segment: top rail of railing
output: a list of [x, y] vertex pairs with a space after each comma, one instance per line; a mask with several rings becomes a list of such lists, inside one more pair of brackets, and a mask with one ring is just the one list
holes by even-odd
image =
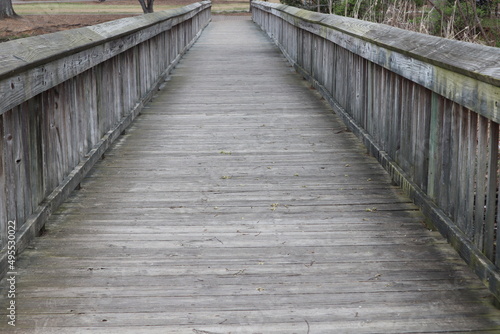
[[345, 17], [317, 13], [279, 4], [255, 1], [251, 4], [253, 18], [279, 46], [298, 72], [311, 81], [353, 132], [362, 140], [369, 150], [389, 172], [392, 177], [421, 208], [431, 223], [444, 235], [490, 289], [495, 297], [500, 300], [500, 235], [497, 231], [500, 226], [499, 192], [500, 170], [499, 158], [500, 88], [500, 48], [491, 47], [430, 36], [385, 25]]
[[265, 12], [271, 13], [296, 26], [331, 41], [368, 60], [401, 75], [486, 117], [500, 124], [500, 48], [486, 46], [432, 36], [385, 25], [341, 16], [322, 14], [280, 4], [255, 1], [251, 5]]
[[203, 1], [180, 8], [106, 22], [97, 25], [36, 36], [1, 43], [0, 52], [0, 115], [6, 111], [40, 93], [122, 52], [197, 14], [201, 10], [210, 4], [210, 1]]
[[166, 77], [211, 20], [211, 1], [203, 1], [180, 8], [113, 21], [97, 25], [2, 43], [0, 47], [0, 278], [6, 271], [8, 258], [6, 248], [14, 235], [7, 236], [8, 222], [15, 223], [16, 251], [22, 251], [33, 237], [39, 233], [50, 215], [78, 185], [95, 163], [130, 124], [163, 83]]

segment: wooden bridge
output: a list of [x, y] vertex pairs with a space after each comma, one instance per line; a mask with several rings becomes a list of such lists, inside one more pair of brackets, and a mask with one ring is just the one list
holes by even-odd
[[[74, 31], [3, 44], [0, 71], [2, 163], [0, 183], [5, 190], [1, 206], [4, 279], [0, 282], [1, 332], [32, 333], [500, 333], [500, 311], [493, 305], [499, 296], [496, 198], [498, 141], [497, 103], [499, 94], [498, 49], [439, 40], [440, 50], [457, 70], [436, 60], [436, 54], [411, 58], [411, 52], [397, 52], [389, 42], [417, 36], [399, 30], [343, 18], [334, 18], [267, 3], [253, 3], [253, 23], [249, 16], [210, 16], [210, 3], [204, 2], [180, 9]], [[458, 46], [475, 50], [478, 60], [469, 68], [448, 52]], [[421, 52], [434, 38], [412, 45]], [[267, 31], [285, 53], [286, 58], [261, 29]], [[432, 224], [449, 240], [429, 229]], [[54, 48], [65, 41], [65, 51]], [[5, 56], [16, 47], [15, 57]]]

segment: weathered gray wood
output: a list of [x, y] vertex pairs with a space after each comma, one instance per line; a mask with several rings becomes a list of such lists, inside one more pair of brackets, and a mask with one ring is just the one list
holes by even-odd
[[[497, 48], [439, 38], [392, 27], [345, 17], [315, 13], [283, 5], [254, 1], [253, 6], [256, 10], [254, 16], [264, 12], [288, 22], [301, 29], [322, 37], [366, 59], [394, 72], [491, 119], [500, 122], [500, 109], [498, 103], [500, 95], [500, 72], [498, 66], [500, 50]], [[273, 29], [276, 24], [274, 20], [268, 19], [267, 27]], [[285, 38], [278, 39], [286, 50]], [[306, 66], [306, 71], [310, 72]]]
[[[479, 178], [476, 187], [476, 196], [474, 226], [474, 240], [476, 247], [477, 247], [483, 251], [484, 231], [483, 223], [485, 219], [485, 212], [487, 181], [485, 178]], [[477, 171], [478, 175], [487, 175], [487, 160], [488, 154], [486, 150], [487, 146], [488, 120], [482, 116], [478, 116], [478, 140], [477, 145], [478, 149], [477, 156], [478, 163], [477, 164]]]
[[[128, 49], [140, 44], [180, 23], [184, 20], [188, 20], [206, 9], [209, 4], [205, 2], [191, 5], [182, 8], [114, 21], [100, 24], [100, 25], [27, 38], [3, 43], [0, 52], [0, 97], [0, 114], [44, 91], [111, 58]], [[127, 38], [116, 38], [126, 34]]]
[[498, 157], [499, 129], [498, 124], [490, 122], [489, 127], [489, 141], [488, 146], [489, 150], [488, 155], [488, 173], [486, 213], [485, 222], [484, 253], [491, 261], [495, 261], [495, 254], [494, 249], [496, 242], [495, 233], [497, 217], [496, 217], [494, 208], [499, 206], [495, 203], [498, 201], [497, 195], [498, 189]]
[[[62, 332], [226, 333], [231, 332], [268, 333], [326, 333], [497, 332], [500, 328], [499, 312], [487, 300], [488, 292], [442, 237], [424, 227], [419, 211], [391, 182], [388, 175], [338, 119], [310, 86], [291, 70], [277, 50], [247, 17], [214, 21], [177, 67], [167, 84], [88, 175], [80, 188], [51, 216], [46, 233], [19, 257], [18, 331], [47, 333]], [[0, 311], [5, 309], [4, 290], [0, 290]]]
[[16, 204], [16, 195], [15, 172], [14, 143], [15, 130], [14, 119], [14, 111], [12, 110], [3, 115], [2, 119], [3, 127], [3, 160], [4, 182], [5, 189], [4, 187], [5, 196], [3, 200], [6, 211], [2, 214], [7, 217], [5, 221], [16, 220], [17, 209]]
[[[38, 234], [46, 219], [79, 183], [85, 174], [111, 144], [139, 113], [144, 103], [150, 99], [180, 58], [197, 38], [210, 19], [210, 3], [202, 2], [179, 9], [78, 30], [4, 43], [0, 52], [0, 117], [5, 139], [2, 143], [2, 187], [6, 196], [1, 196], [0, 217], [6, 217], [0, 222], [3, 226], [10, 220], [15, 220], [18, 228], [17, 249], [21, 252], [33, 236]], [[170, 53], [169, 42], [170, 34], [164, 31], [180, 25], [178, 29], [183, 37], [176, 46], [175, 56], [169, 62], [156, 60]], [[0, 277], [5, 273], [6, 259], [5, 238], [3, 233], [0, 246]], [[164, 39], [166, 44], [162, 47], [158, 42]]]
[[[497, 237], [494, 231], [500, 216], [498, 206], [497, 137], [499, 117], [500, 77], [497, 64], [500, 57], [500, 49], [452, 41], [343, 17], [314, 13], [287, 6], [256, 1], [252, 3], [254, 19], [278, 45], [299, 73], [309, 80], [342, 117], [350, 129], [362, 139], [368, 149], [386, 168], [395, 180], [423, 209], [471, 266], [496, 296], [500, 299], [500, 267], [495, 252]], [[284, 22], [294, 26], [302, 40], [297, 45], [311, 42], [307, 49], [302, 48], [297, 56], [293, 58], [289, 39], [275, 32]], [[334, 65], [323, 61], [327, 47], [318, 48], [322, 41], [332, 44], [336, 50]], [[336, 77], [333, 85], [326, 84], [323, 75], [326, 71]], [[486, 117], [489, 123], [488, 131], [484, 122], [477, 125], [476, 117]], [[327, 68], [318, 69], [319, 62]], [[485, 57], [476, 62], [479, 54]]]
[[[8, 203], [7, 201], [8, 189], [7, 184], [8, 186], [7, 180], [8, 180], [5, 161], [6, 158], [4, 154], [5, 141], [8, 140], [4, 134], [4, 117], [0, 117], [0, 198], [5, 199], [0, 201], [0, 217], [1, 221], [8, 221], [7, 212]], [[0, 244], [5, 246], [7, 239], [7, 224], [0, 224]]]

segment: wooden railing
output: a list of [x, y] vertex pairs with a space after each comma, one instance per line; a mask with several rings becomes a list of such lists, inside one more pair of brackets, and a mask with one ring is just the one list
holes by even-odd
[[298, 72], [311, 81], [355, 134], [362, 139], [369, 150], [389, 172], [393, 178], [421, 208], [428, 219], [449, 241], [489, 288], [495, 297], [500, 300], [500, 261], [498, 197], [499, 168], [498, 159], [500, 108], [500, 49], [428, 36], [383, 25], [332, 15], [326, 15], [266, 2], [252, 2], [252, 18], [275, 41]]
[[143, 106], [152, 96], [181, 56], [193, 43], [210, 20], [211, 5], [208, 0], [181, 8], [114, 21], [94, 26], [2, 43], [0, 49], [0, 246], [0, 277], [11, 269], [13, 249], [18, 252], [25, 248], [28, 242], [42, 230], [48, 216], [79, 184], [84, 176], [110, 145], [126, 128], [138, 114]]

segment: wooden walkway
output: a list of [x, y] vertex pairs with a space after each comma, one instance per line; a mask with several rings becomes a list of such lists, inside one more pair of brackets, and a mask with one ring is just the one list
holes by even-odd
[[293, 72], [277, 49], [247, 17], [222, 20], [216, 17], [193, 48], [187, 53], [162, 91], [83, 182], [82, 187], [53, 216], [44, 235], [20, 256], [16, 297], [17, 327], [10, 329], [5, 318], [7, 283], [2, 280], [0, 332], [39, 333], [311, 333], [500, 333], [500, 311], [492, 306], [486, 289], [438, 234], [425, 229], [419, 211], [392, 185], [386, 173], [349, 132], [308, 84]]

